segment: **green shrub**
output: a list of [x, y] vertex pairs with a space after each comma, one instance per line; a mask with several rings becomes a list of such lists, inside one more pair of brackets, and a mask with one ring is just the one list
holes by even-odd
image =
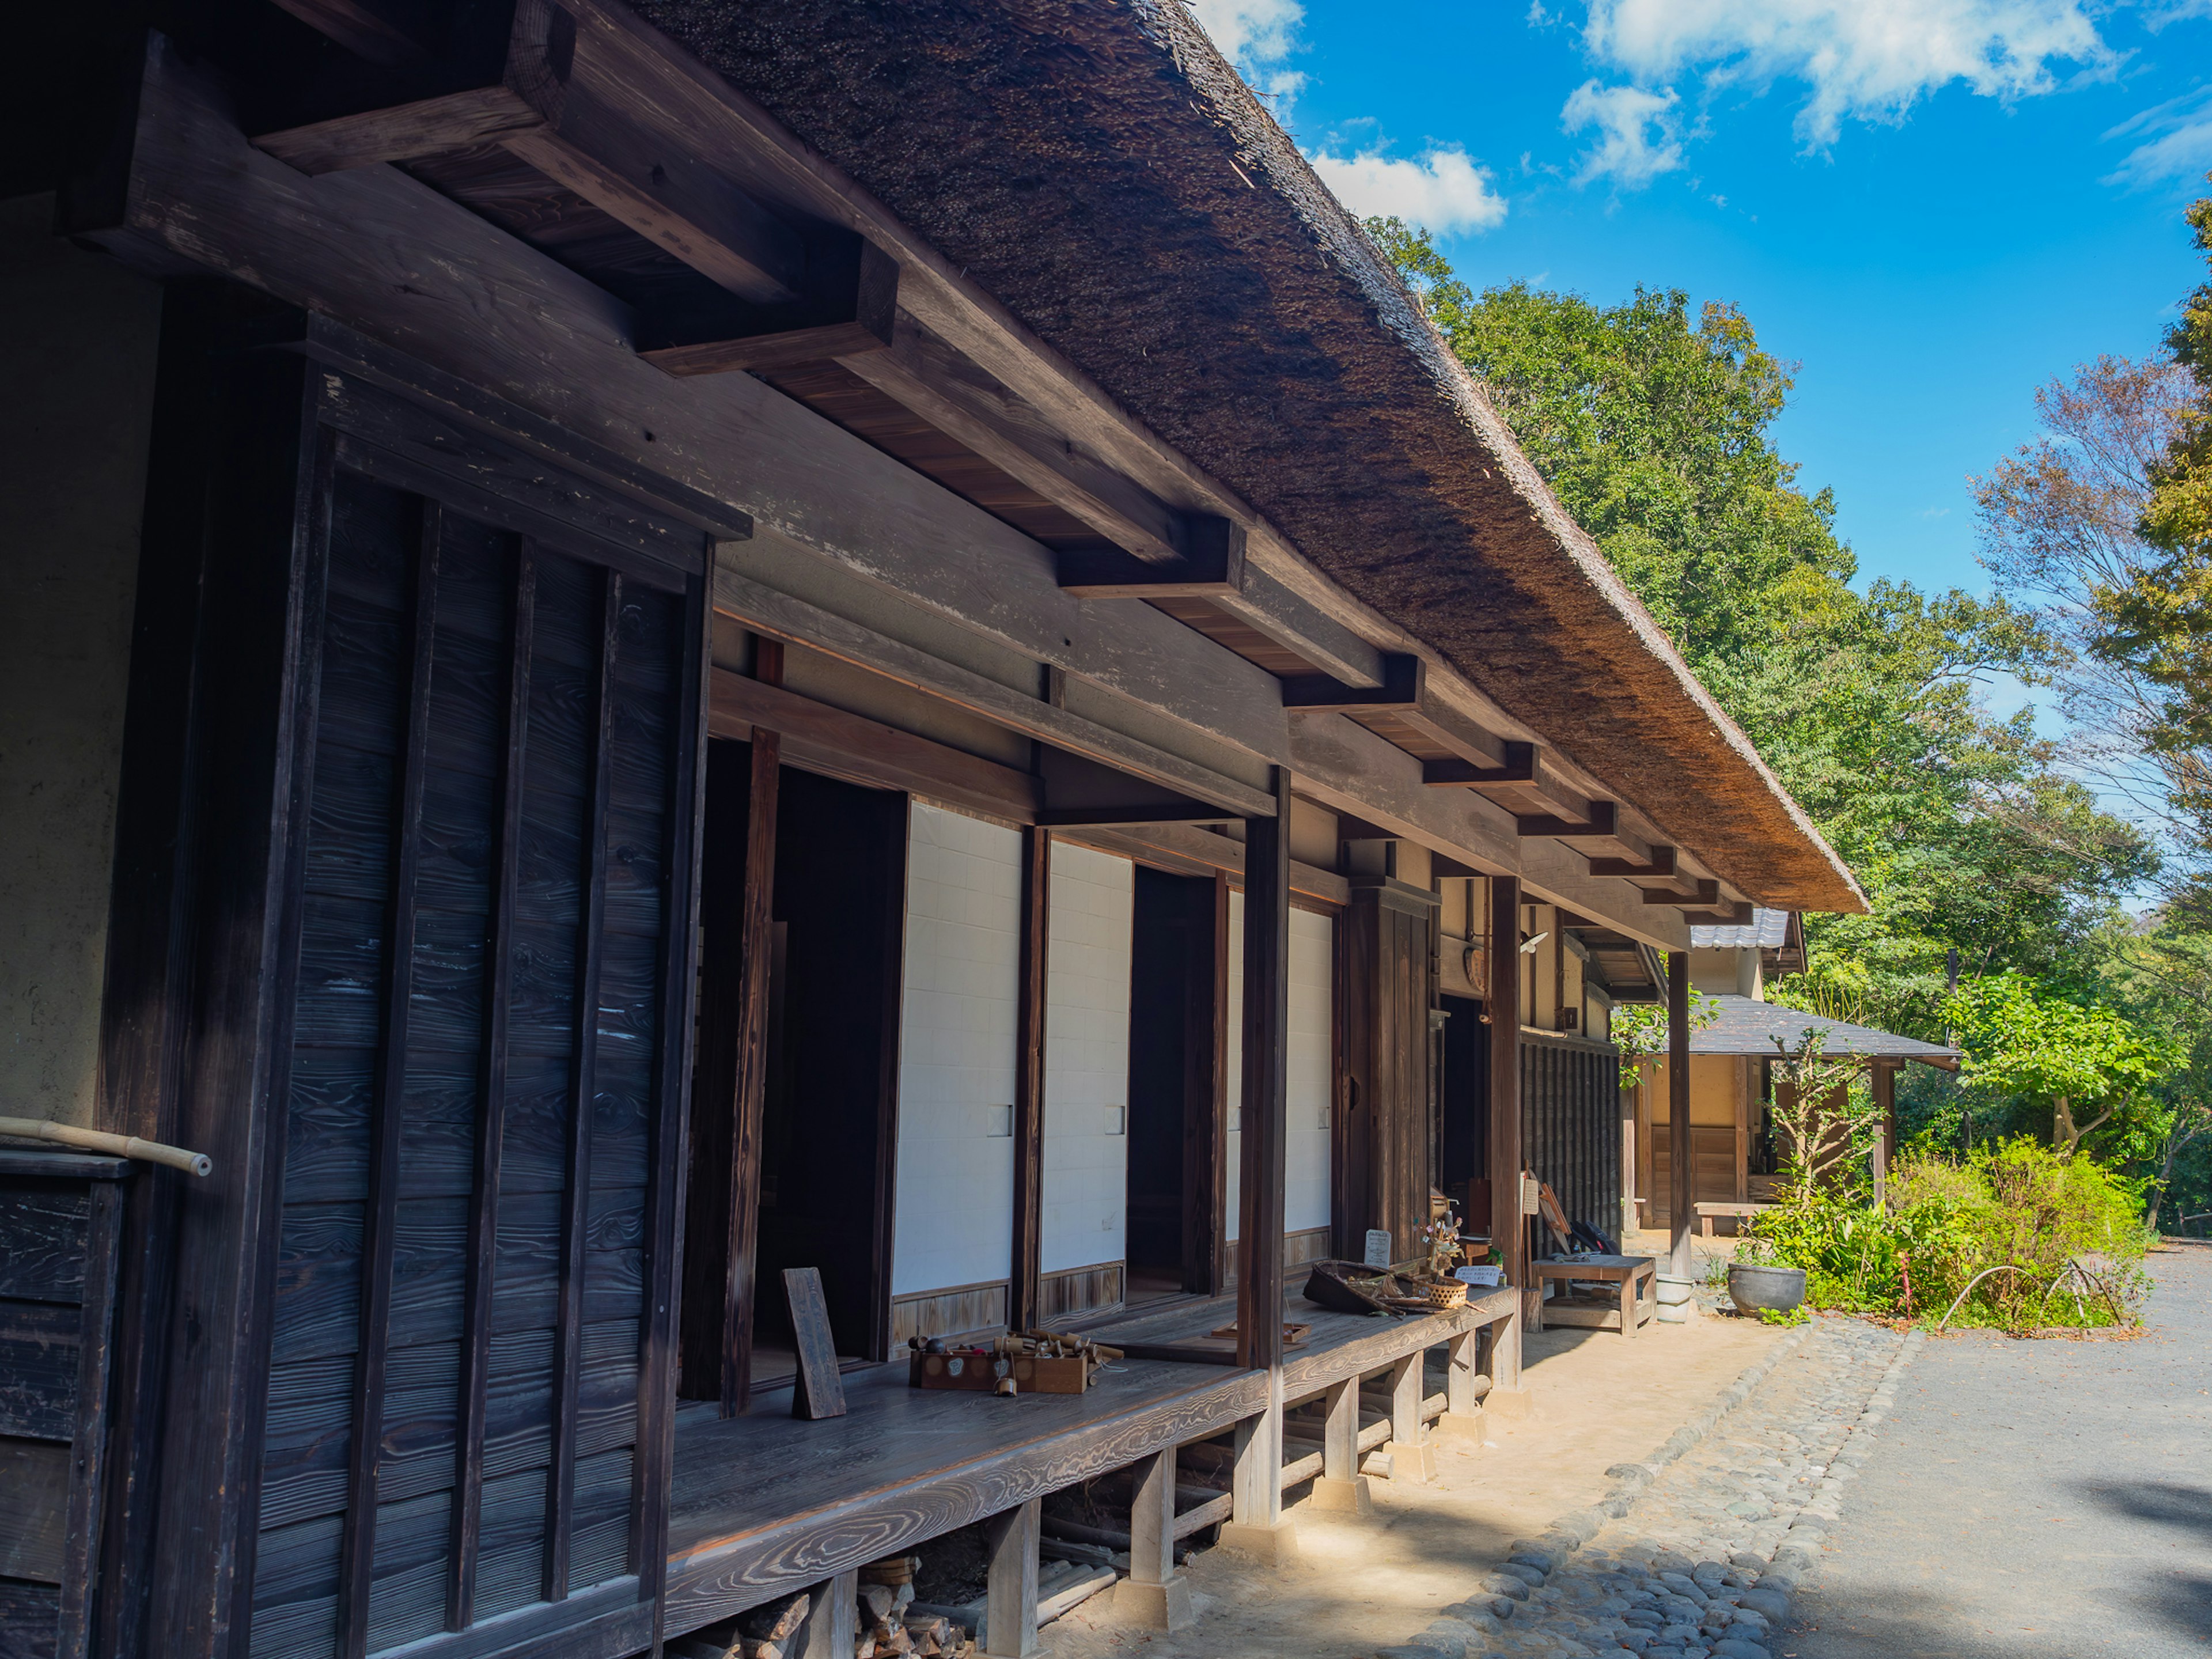
[[2149, 1241], [2142, 1224], [2140, 1188], [2084, 1156], [2064, 1158], [2025, 1136], [1952, 1158], [1933, 1152], [1910, 1152], [1898, 1161], [1881, 1206], [1845, 1191], [1823, 1189], [1756, 1217], [1742, 1259], [1774, 1261], [1807, 1271], [1808, 1303], [1838, 1311], [1936, 1318], [1972, 1287], [1952, 1322], [2022, 1329], [2045, 1325], [2091, 1326], [2131, 1323], [2149, 1282], [2138, 1265]]

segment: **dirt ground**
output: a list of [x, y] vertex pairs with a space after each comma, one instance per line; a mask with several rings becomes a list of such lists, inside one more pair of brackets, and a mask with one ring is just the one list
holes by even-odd
[[1375, 1515], [1360, 1520], [1295, 1504], [1286, 1513], [1297, 1524], [1298, 1559], [1283, 1567], [1263, 1567], [1219, 1548], [1194, 1556], [1185, 1568], [1200, 1618], [1194, 1628], [1170, 1636], [1129, 1628], [1103, 1595], [1044, 1630], [1041, 1641], [1054, 1659], [1307, 1655], [1334, 1659], [1405, 1640], [1449, 1604], [1471, 1593], [1479, 1569], [1504, 1558], [1512, 1540], [1534, 1537], [1558, 1516], [1603, 1497], [1608, 1465], [1644, 1458], [1780, 1339], [1781, 1331], [1746, 1321], [1704, 1316], [1678, 1326], [1648, 1322], [1632, 1340], [1609, 1331], [1552, 1329], [1527, 1338], [1523, 1375], [1534, 1395], [1533, 1414], [1518, 1422], [1493, 1415], [1483, 1447], [1440, 1441], [1436, 1481], [1425, 1486], [1372, 1480]]

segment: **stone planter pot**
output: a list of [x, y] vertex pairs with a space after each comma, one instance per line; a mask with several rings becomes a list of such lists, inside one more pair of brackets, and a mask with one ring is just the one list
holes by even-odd
[[1803, 1269], [1765, 1265], [1730, 1264], [1727, 1285], [1731, 1299], [1739, 1310], [1750, 1314], [1765, 1309], [1785, 1313], [1797, 1308], [1805, 1297], [1807, 1276]]

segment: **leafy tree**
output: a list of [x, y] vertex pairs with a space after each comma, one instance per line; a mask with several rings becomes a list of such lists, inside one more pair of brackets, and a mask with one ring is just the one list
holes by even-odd
[[2190, 853], [2199, 836], [2173, 806], [2188, 787], [2197, 758], [2160, 741], [2173, 701], [2171, 690], [2111, 647], [2109, 618], [2124, 597], [2154, 586], [2164, 558], [2142, 532], [2156, 478], [2170, 446], [2183, 431], [2191, 381], [2179, 364], [2160, 358], [2133, 362], [2105, 356], [2039, 389], [2034, 400], [2043, 433], [1974, 483], [1982, 530], [1983, 559], [2003, 593], [2033, 616], [2048, 644], [2045, 660], [2070, 729], [2063, 757], [2069, 770], [2126, 799], [2136, 817], [2162, 830], [2168, 847], [2182, 854], [2173, 870], [2185, 882], [2197, 861]]
[[2169, 1034], [2178, 1061], [2158, 1086], [2154, 1109], [2145, 1112], [2125, 1154], [2144, 1176], [2152, 1227], [2167, 1207], [2179, 1216], [2212, 1208], [2212, 935], [2191, 929], [2166, 915], [2156, 915], [2139, 927], [2115, 928], [2104, 942], [2108, 952], [2098, 976], [2101, 988], [2141, 1026]]
[[[1636, 1087], [1640, 1080], [1642, 1062], [1666, 1055], [1669, 1042], [1669, 1018], [1663, 1003], [1628, 1003], [1613, 1009], [1610, 1026], [1611, 1037], [1620, 1052], [1619, 1085], [1623, 1091]], [[1718, 999], [1692, 994], [1689, 1000], [1689, 1024], [1692, 1033], [1710, 1028], [1720, 1016]]]
[[1855, 592], [1856, 559], [1835, 533], [1832, 496], [1806, 490], [1769, 435], [1793, 386], [1793, 368], [1765, 351], [1740, 308], [1708, 303], [1694, 317], [1682, 291], [1643, 289], [1616, 307], [1516, 283], [1478, 294], [1457, 278], [1427, 234], [1393, 219], [1368, 224], [1449, 345], [1481, 380], [1532, 461], [1851, 868], [1871, 898], [1871, 916], [1814, 919], [1808, 927], [1816, 961], [1845, 957], [1866, 969], [1868, 1008], [1905, 1031], [1936, 1036], [1947, 951], [1957, 947], [1972, 973], [2014, 967], [2045, 973], [2115, 916], [2114, 895], [2141, 879], [2153, 860], [2142, 833], [2100, 810], [2091, 793], [2061, 775], [2027, 716], [2001, 723], [1983, 714], [1977, 686], [1990, 672], [2039, 676], [2052, 647], [2042, 625], [2012, 603], [1880, 580]]
[[[2064, 1157], [2075, 1155], [2086, 1137], [2130, 1108], [2147, 1103], [2178, 1060], [2170, 1041], [2142, 1030], [2122, 1012], [2100, 1003], [2074, 1000], [2016, 972], [1965, 982], [1944, 1004], [1944, 1014], [1958, 1031], [1966, 1055], [1961, 1069], [1966, 1083], [1982, 1090], [2046, 1107], [2051, 1114], [2053, 1146]], [[2097, 1115], [2081, 1122], [2076, 1111], [2097, 1110]]]
[[[2164, 453], [2150, 469], [2150, 489], [2138, 527], [2143, 538], [2161, 555], [2156, 563], [2096, 592], [2093, 598], [2097, 628], [2090, 646], [2096, 657], [2156, 690], [2156, 714], [2144, 726], [2148, 746], [2172, 777], [2170, 803], [2185, 823], [2191, 852], [2212, 855], [2212, 280], [2190, 295], [2166, 339], [2174, 366], [2190, 378], [2191, 397], [2179, 410]], [[2197, 200], [2185, 211], [2197, 246], [2212, 266], [2212, 197]], [[2188, 897], [2197, 908], [2212, 902], [2201, 886]]]

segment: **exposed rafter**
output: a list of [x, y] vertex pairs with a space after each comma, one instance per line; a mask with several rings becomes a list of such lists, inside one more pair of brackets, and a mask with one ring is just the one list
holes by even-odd
[[1425, 665], [1419, 656], [1390, 653], [1382, 659], [1382, 684], [1372, 689], [1350, 686], [1327, 675], [1291, 676], [1283, 679], [1283, 703], [1285, 709], [1324, 709], [1340, 713], [1397, 712], [1419, 708], [1425, 691]]

